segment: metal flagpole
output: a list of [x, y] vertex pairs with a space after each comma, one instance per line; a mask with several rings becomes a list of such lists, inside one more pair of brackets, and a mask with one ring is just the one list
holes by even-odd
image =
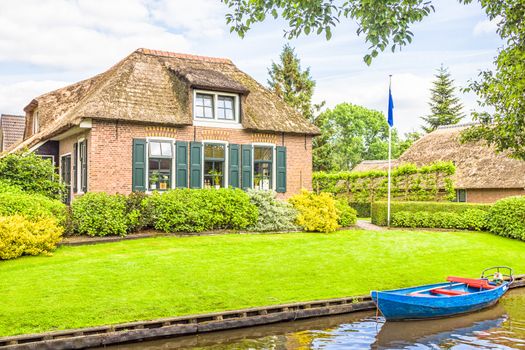
[[[390, 226], [391, 206], [391, 131], [392, 127], [389, 122], [389, 127], [388, 148], [388, 188], [387, 209], [387, 226]], [[390, 75], [389, 78], [389, 100], [391, 97], [391, 79], [392, 75]], [[389, 108], [390, 110], [390, 105]]]

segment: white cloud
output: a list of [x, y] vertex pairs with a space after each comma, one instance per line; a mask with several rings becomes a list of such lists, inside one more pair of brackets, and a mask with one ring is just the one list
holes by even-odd
[[184, 35], [172, 33], [162, 26], [151, 23], [149, 9], [140, 0], [100, 1], [92, 1], [82, 0], [74, 2], [62, 0], [34, 0], [30, 1], [2, 1], [0, 15], [0, 61], [13, 61], [30, 63], [36, 65], [56, 67], [66, 70], [77, 70], [107, 67], [135, 49], [141, 47], [150, 47], [175, 51], [188, 51], [190, 46]]
[[219, 37], [223, 34], [226, 27], [224, 18], [225, 12], [225, 7], [220, 1], [214, 0], [194, 0], [190, 1], [184, 0], [160, 0], [153, 4], [151, 11], [154, 19], [159, 21], [171, 28], [181, 30], [190, 37], [202, 37], [215, 38]]
[[44, 81], [24, 81], [11, 84], [0, 84], [0, 109], [1, 113], [6, 113], [20, 115], [24, 115], [23, 109], [33, 98], [45, 93], [61, 87], [67, 84], [65, 81], [42, 80]]
[[487, 34], [492, 34], [496, 33], [500, 19], [498, 18], [497, 18], [493, 20], [486, 19], [486, 20], [479, 21], [475, 26], [473, 30], [473, 34], [476, 36], [481, 36]]

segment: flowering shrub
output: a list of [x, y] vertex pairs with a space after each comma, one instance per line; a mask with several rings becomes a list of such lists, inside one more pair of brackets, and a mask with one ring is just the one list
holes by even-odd
[[249, 189], [247, 192], [251, 203], [257, 207], [259, 215], [256, 223], [248, 227], [249, 230], [254, 231], [275, 231], [273, 232], [298, 230], [299, 229], [295, 222], [297, 215], [297, 211], [289, 203], [276, 199], [276, 193], [272, 191], [257, 190]]
[[55, 219], [48, 217], [40, 218], [36, 220], [32, 220], [20, 215], [15, 215], [11, 216], [0, 216], [0, 260], [13, 259], [23, 255], [31, 255], [48, 254], [56, 248], [56, 245], [60, 240], [64, 229], [57, 224]]
[[318, 232], [330, 232], [335, 230], [339, 227], [338, 220], [338, 212], [336, 206], [336, 202], [333, 196], [328, 193], [323, 193], [317, 194], [304, 190], [300, 193], [290, 198], [289, 201], [298, 212], [297, 220], [297, 224], [307, 231]]

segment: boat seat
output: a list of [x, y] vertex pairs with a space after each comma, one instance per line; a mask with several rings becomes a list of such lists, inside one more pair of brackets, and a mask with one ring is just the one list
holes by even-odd
[[469, 293], [462, 291], [447, 289], [439, 288], [434, 289], [430, 290], [430, 293], [435, 294], [447, 295], [452, 296], [462, 295], [469, 294]]
[[463, 277], [448, 276], [446, 281], [453, 282], [464, 283], [473, 288], [487, 289], [487, 290], [496, 288], [496, 286], [489, 284], [487, 280], [481, 279], [461, 278]]

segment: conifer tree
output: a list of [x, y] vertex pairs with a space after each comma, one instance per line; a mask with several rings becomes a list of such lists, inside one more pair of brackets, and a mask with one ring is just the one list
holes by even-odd
[[290, 45], [285, 44], [280, 55], [280, 59], [278, 63], [273, 62], [271, 66], [268, 70], [269, 76], [268, 83], [271, 89], [284, 100], [288, 104], [296, 109], [308, 119], [313, 121], [314, 108], [312, 105], [312, 97], [315, 86], [315, 82], [310, 75], [309, 67], [303, 71], [300, 65], [300, 60], [296, 55], [294, 49]]
[[428, 133], [436, 129], [440, 126], [447, 125], [453, 125], [459, 123], [464, 116], [462, 112], [462, 105], [459, 98], [455, 96], [455, 88], [453, 84], [454, 82], [447, 68], [442, 66], [437, 70], [436, 79], [433, 83], [433, 87], [431, 90], [431, 98], [429, 103], [431, 114], [421, 118], [427, 123], [423, 127], [424, 131]]

